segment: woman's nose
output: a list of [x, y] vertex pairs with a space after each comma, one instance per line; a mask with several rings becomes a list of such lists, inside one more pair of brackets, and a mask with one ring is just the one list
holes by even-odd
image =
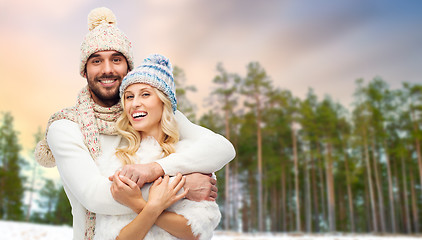
[[141, 98], [138, 97], [134, 97], [133, 102], [134, 107], [138, 107], [142, 105], [142, 102]]

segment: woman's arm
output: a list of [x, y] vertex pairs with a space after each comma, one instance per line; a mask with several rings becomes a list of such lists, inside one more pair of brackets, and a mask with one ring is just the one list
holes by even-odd
[[[156, 224], [171, 234], [179, 238], [186, 239], [196, 239], [187, 223], [187, 220], [182, 216], [168, 212], [163, 213], [164, 210], [184, 197], [188, 190], [186, 190], [181, 194], [177, 195], [177, 193], [183, 186], [185, 179], [180, 173], [170, 184], [169, 182], [169, 177], [159, 178], [151, 187], [148, 200], [136, 218], [122, 229], [117, 239], [143, 239], [153, 225]], [[132, 181], [125, 177], [121, 176], [120, 178], [127, 183], [121, 182], [119, 178], [115, 173], [111, 190], [114, 196], [116, 194], [126, 196], [131, 195], [123, 194], [119, 194], [125, 186], [130, 188], [129, 192], [133, 192], [132, 196], [136, 197], [136, 195], [142, 195], [137, 185]], [[138, 209], [136, 206], [134, 209]], [[139, 203], [143, 201], [138, 201]]]
[[[169, 183], [169, 177], [165, 176], [162, 182], [160, 177], [151, 187], [148, 198], [148, 203], [143, 199], [142, 194], [137, 184], [126, 177], [120, 176], [116, 173], [113, 177], [113, 183], [111, 189], [112, 194], [115, 198], [115, 200], [129, 207], [134, 211], [140, 214], [120, 232], [120, 240], [122, 236], [136, 236], [138, 239], [149, 231], [153, 224], [155, 224], [172, 235], [182, 239], [196, 239], [190, 227], [186, 218], [173, 212], [163, 211], [168, 207], [182, 198], [187, 194], [188, 189], [175, 197], [169, 203], [164, 196], [169, 196], [177, 193], [181, 188], [186, 180], [180, 173], [176, 176], [173, 182]], [[157, 215], [156, 209], [161, 209], [160, 214]], [[158, 181], [160, 188], [156, 187]]]

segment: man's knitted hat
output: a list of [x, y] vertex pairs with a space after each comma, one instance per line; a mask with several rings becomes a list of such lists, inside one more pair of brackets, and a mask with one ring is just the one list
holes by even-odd
[[89, 33], [85, 37], [81, 45], [81, 53], [80, 74], [84, 77], [85, 68], [88, 58], [94, 53], [102, 51], [114, 50], [121, 53], [125, 56], [128, 63], [128, 68], [129, 70], [133, 69], [133, 60], [131, 43], [127, 37], [116, 25], [116, 17], [110, 9], [103, 7], [92, 9], [88, 16], [88, 23]]
[[162, 55], [158, 54], [152, 54], [143, 60], [143, 62], [141, 65], [134, 69], [125, 76], [120, 87], [120, 97], [122, 97], [124, 92], [129, 85], [136, 83], [142, 83], [147, 84], [160, 90], [165, 93], [170, 100], [172, 105], [173, 112], [175, 112], [177, 107], [176, 92], [174, 80], [172, 72], [172, 66], [168, 58]]

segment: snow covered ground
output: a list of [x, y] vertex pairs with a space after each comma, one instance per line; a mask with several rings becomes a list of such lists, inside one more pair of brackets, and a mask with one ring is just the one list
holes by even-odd
[[[249, 239], [258, 240], [285, 240], [289, 239], [294, 240], [358, 240], [362, 239], [367, 240], [413, 240], [422, 239], [422, 235], [394, 235], [384, 236], [364, 235], [342, 234], [331, 235], [325, 234], [318, 235], [296, 234], [271, 234], [267, 233], [263, 234], [244, 234], [240, 233], [216, 231], [212, 240], [251, 240]], [[55, 226], [20, 222], [0, 221], [0, 240], [72, 240], [72, 228], [67, 226]]]

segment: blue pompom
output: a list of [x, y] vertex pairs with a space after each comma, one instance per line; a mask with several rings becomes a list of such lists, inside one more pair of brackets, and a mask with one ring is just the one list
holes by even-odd
[[158, 64], [167, 67], [172, 73], [172, 67], [170, 62], [169, 59], [164, 56], [160, 54], [150, 54], [144, 61], [144, 62], [148, 62], [152, 64]]

